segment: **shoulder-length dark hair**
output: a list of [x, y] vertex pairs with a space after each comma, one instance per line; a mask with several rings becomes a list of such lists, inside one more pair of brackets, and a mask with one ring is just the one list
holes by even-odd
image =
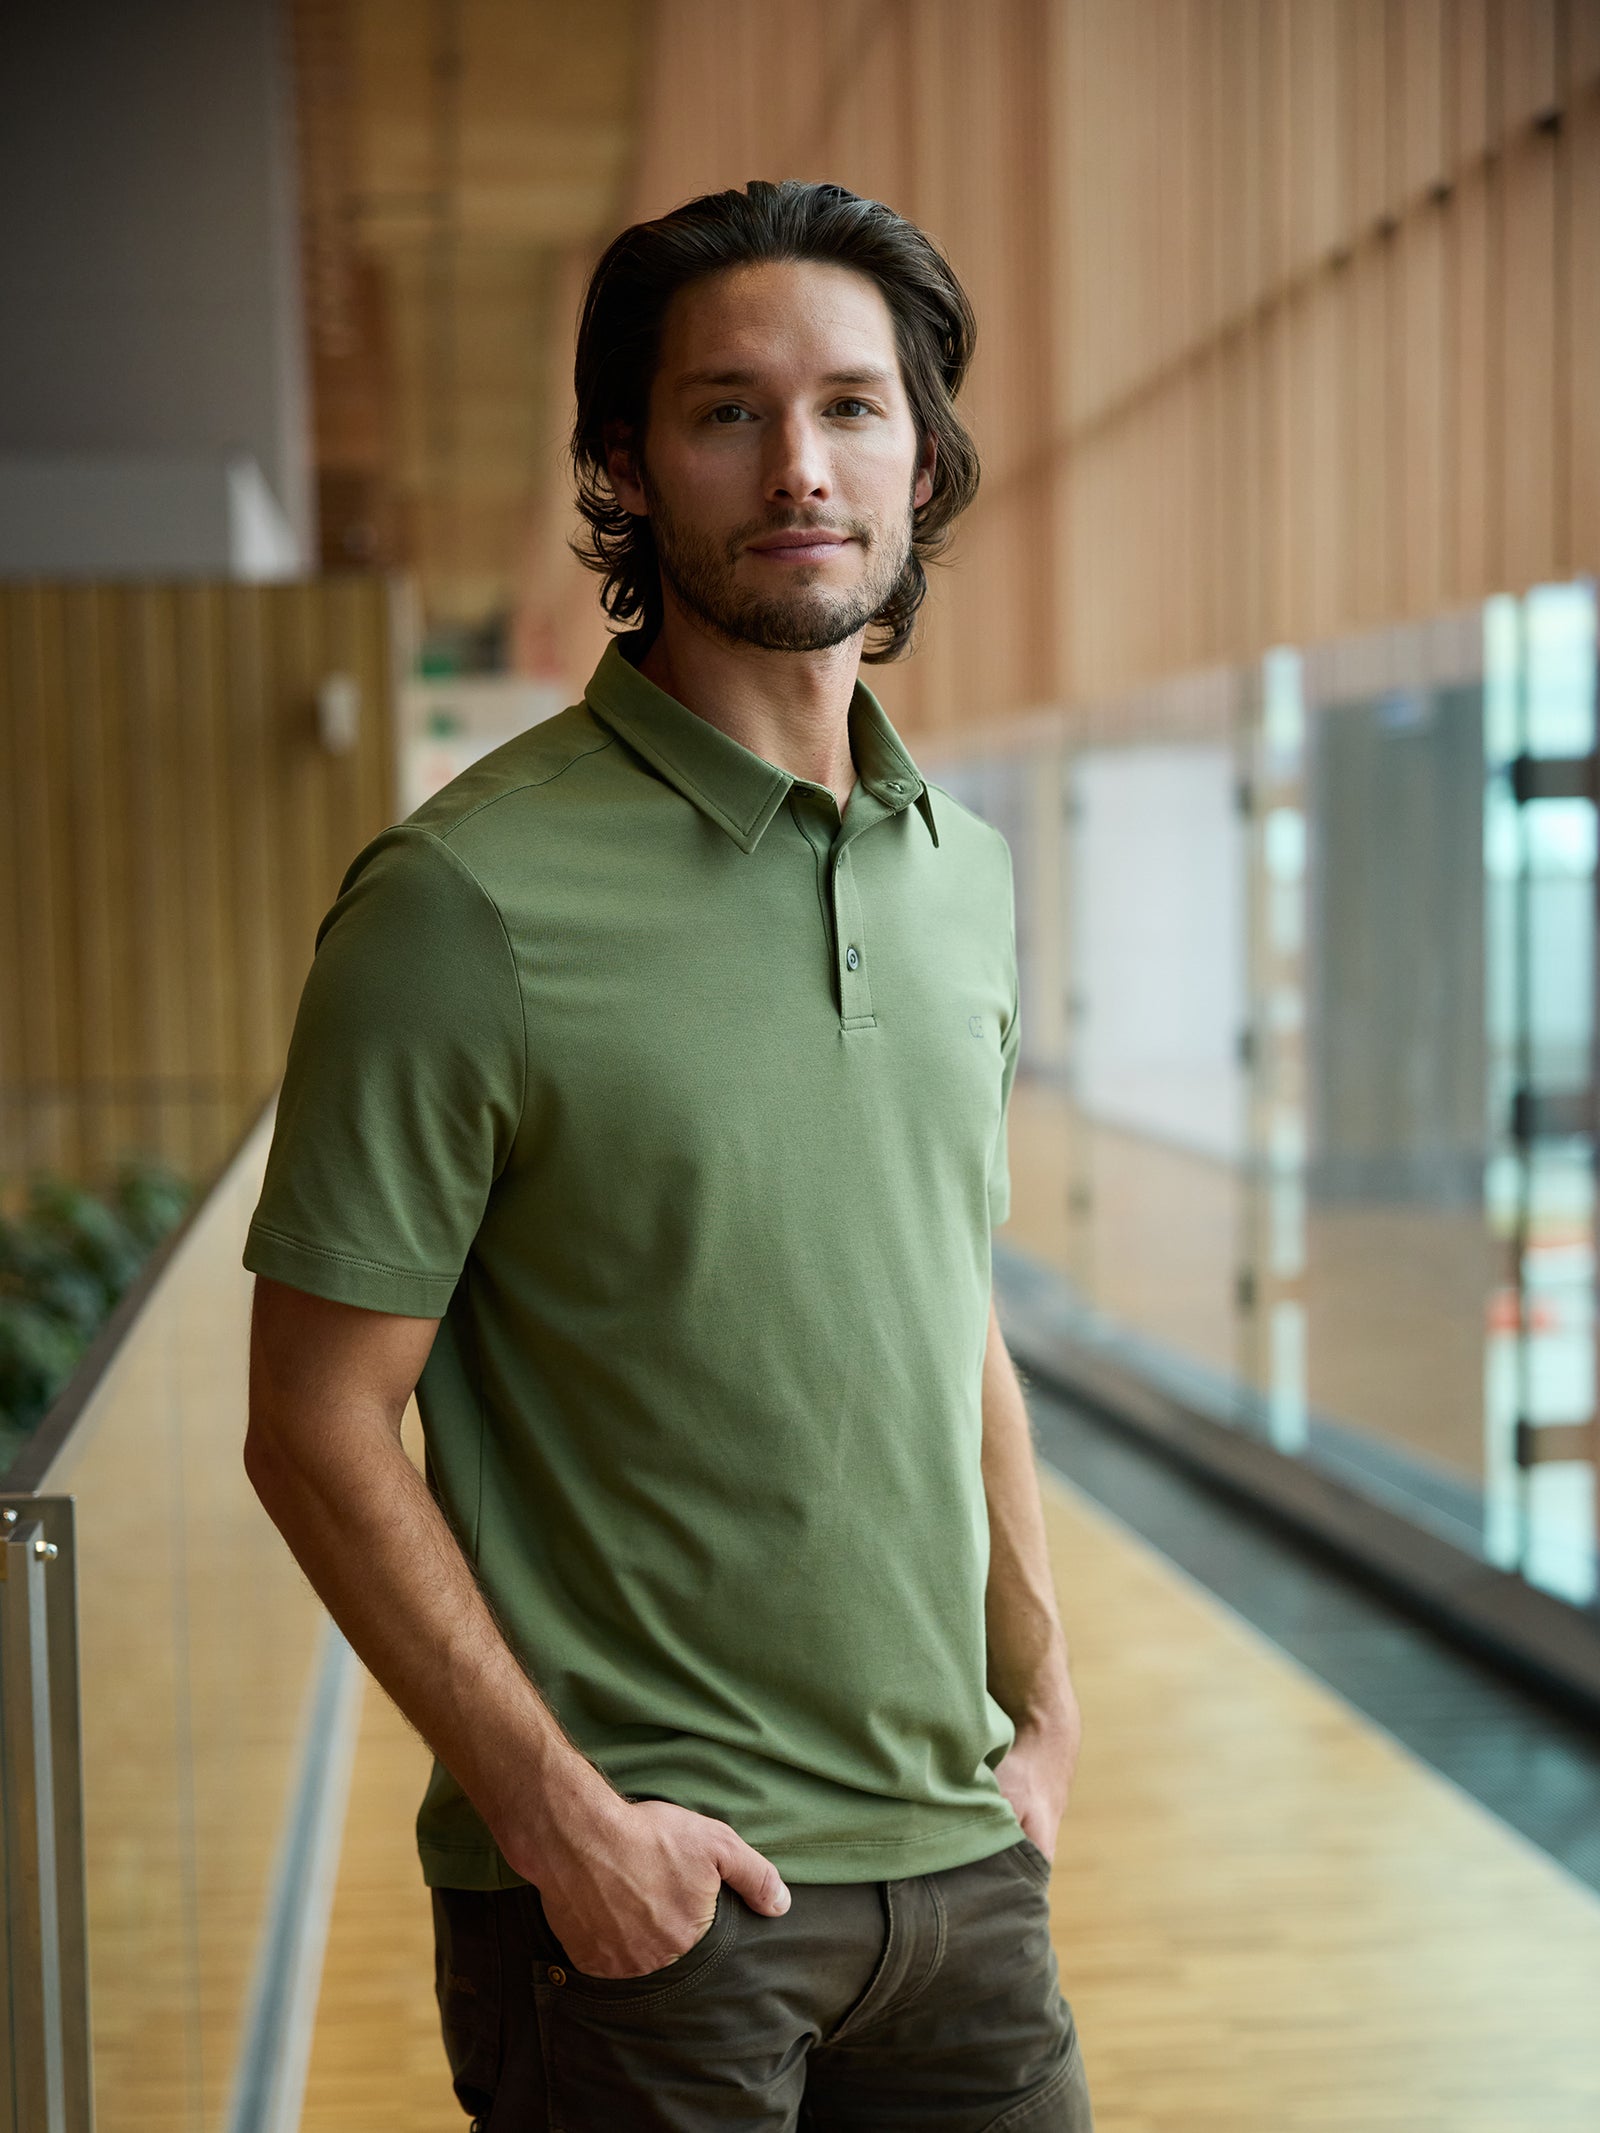
[[569, 545], [585, 566], [604, 576], [600, 602], [608, 616], [654, 637], [662, 618], [662, 592], [651, 522], [628, 511], [614, 495], [607, 472], [607, 440], [623, 433], [640, 452], [665, 313], [672, 297], [690, 282], [729, 268], [765, 261], [814, 261], [852, 268], [877, 282], [892, 315], [902, 376], [919, 441], [931, 432], [937, 443], [932, 494], [914, 513], [910, 554], [893, 591], [869, 627], [883, 634], [863, 659], [877, 664], [900, 658], [912, 645], [915, 615], [928, 590], [924, 565], [943, 550], [956, 517], [971, 503], [980, 481], [976, 449], [953, 405], [972, 359], [977, 325], [970, 301], [948, 263], [926, 234], [888, 207], [831, 184], [753, 180], [745, 186], [697, 197], [657, 219], [633, 225], [614, 238], [591, 274], [581, 311], [575, 361], [576, 411], [570, 453], [584, 529]]

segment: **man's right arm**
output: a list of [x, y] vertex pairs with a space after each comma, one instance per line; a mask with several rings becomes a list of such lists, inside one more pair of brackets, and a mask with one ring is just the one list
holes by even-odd
[[551, 1923], [577, 1966], [596, 1975], [635, 1976], [668, 1963], [710, 1925], [719, 1880], [727, 1879], [754, 1907], [777, 1915], [789, 1901], [776, 1870], [727, 1825], [664, 1802], [626, 1802], [574, 1745], [508, 1645], [448, 1523], [400, 1440], [404, 1414], [439, 1323], [337, 1303], [258, 1275], [252, 1321], [246, 1470], [258, 1496], [353, 1649], [466, 1792], [514, 1871], [540, 1888]]

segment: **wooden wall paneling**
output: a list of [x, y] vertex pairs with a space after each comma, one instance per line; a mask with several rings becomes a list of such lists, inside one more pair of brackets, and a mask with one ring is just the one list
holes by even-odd
[[879, 0], [854, 109], [862, 146], [862, 166], [868, 194], [905, 213], [907, 159], [905, 137], [907, 114], [903, 92], [905, 40], [908, 18], [905, 0]]
[[1452, 306], [1449, 324], [1453, 349], [1452, 431], [1449, 442], [1454, 499], [1451, 539], [1453, 562], [1452, 601], [1480, 600], [1494, 589], [1498, 575], [1491, 534], [1493, 484], [1491, 480], [1491, 276], [1490, 185], [1487, 172], [1479, 166], [1462, 177], [1446, 215], [1448, 277]]
[[1538, 114], [1551, 108], [1558, 97], [1557, 26], [1559, 0], [1508, 0], [1498, 9], [1498, 52], [1501, 89], [1500, 124], [1507, 139], [1527, 128]]
[[0, 1212], [5, 1211], [21, 1146], [20, 1092], [26, 1064], [24, 1023], [27, 1007], [22, 978], [23, 876], [20, 828], [22, 806], [20, 727], [21, 714], [20, 635], [15, 591], [0, 588]]
[[1041, 231], [1041, 318], [1044, 337], [1041, 428], [1045, 474], [1042, 508], [1049, 516], [1051, 567], [1048, 589], [1047, 695], [1058, 703], [1072, 695], [1075, 568], [1072, 543], [1067, 446], [1073, 394], [1071, 251], [1073, 247], [1078, 188], [1074, 143], [1069, 136], [1070, 9], [1060, 0], [1049, 0], [1045, 8], [1040, 77], [1044, 133], [1041, 145], [1042, 183], [1049, 207]]
[[70, 866], [73, 826], [70, 731], [66, 710], [70, 697], [67, 593], [52, 586], [40, 602], [40, 687], [38, 741], [40, 776], [38, 803], [48, 825], [44, 862], [52, 876], [48, 925], [49, 993], [52, 1011], [52, 1047], [57, 1064], [49, 1111], [60, 1166], [71, 1173], [82, 1163], [84, 1151], [82, 1110], [67, 1094], [82, 1075], [77, 909], [80, 892]]
[[1067, 317], [1071, 335], [1067, 350], [1067, 374], [1071, 395], [1068, 411], [1069, 429], [1075, 437], [1090, 420], [1099, 394], [1098, 342], [1102, 324], [1096, 276], [1098, 233], [1097, 208], [1104, 184], [1104, 172], [1095, 165], [1095, 113], [1089, 87], [1097, 45], [1091, 0], [1065, 0], [1065, 124], [1070, 171], [1068, 213], [1061, 266], [1068, 284]]
[[[1215, 598], [1217, 577], [1215, 560], [1220, 537], [1217, 398], [1216, 389], [1217, 356], [1213, 349], [1206, 349], [1185, 368], [1191, 384], [1188, 447], [1190, 495], [1193, 507], [1190, 525], [1194, 588], [1190, 640], [1186, 648], [1185, 665], [1204, 664], [1212, 657], [1218, 634]], [[1098, 691], [1109, 686], [1108, 662], [1103, 661], [1094, 685]], [[1109, 634], [1110, 616], [1102, 617], [1102, 631]]]
[[[209, 1171], [277, 1073], [315, 926], [352, 854], [392, 813], [387, 589], [380, 579], [350, 580], [301, 588], [155, 584], [0, 587], [0, 646], [4, 646], [5, 866], [0, 882], [1, 1168], [49, 1166], [95, 1182], [126, 1153], [154, 1153], [197, 1176]], [[327, 758], [316, 744], [307, 680], [334, 659], [358, 674], [371, 709], [356, 758]], [[311, 648], [269, 666], [272, 630], [299, 634]]]
[[1390, 144], [1397, 208], [1413, 204], [1444, 176], [1446, 168], [1443, 101], [1445, 82], [1445, 0], [1398, 0], [1392, 20], [1395, 39], [1395, 68], [1398, 92], [1392, 101], [1397, 124]]
[[1058, 484], [1058, 516], [1066, 523], [1061, 545], [1069, 590], [1070, 614], [1062, 634], [1063, 663], [1060, 687], [1064, 702], [1080, 702], [1089, 692], [1090, 653], [1089, 646], [1093, 625], [1091, 545], [1086, 537], [1094, 445], [1091, 439], [1074, 451], [1070, 479]]
[[1284, 342], [1284, 523], [1283, 570], [1285, 586], [1284, 617], [1277, 634], [1290, 641], [1311, 636], [1316, 606], [1314, 577], [1317, 473], [1315, 380], [1313, 327], [1318, 308], [1315, 282], [1300, 282], [1281, 312]]
[[1207, 565], [1209, 584], [1209, 626], [1204, 657], [1208, 661], [1228, 656], [1229, 647], [1238, 641], [1242, 592], [1238, 577], [1238, 531], [1242, 506], [1242, 400], [1237, 332], [1217, 341], [1207, 362], [1211, 393], [1210, 452], [1213, 486]]
[[[947, 257], [950, 253], [950, 230], [946, 207], [951, 161], [945, 129], [949, 102], [950, 45], [944, 34], [944, 12], [949, 0], [929, 0], [902, 18], [901, 45], [907, 76], [908, 132], [905, 145], [908, 173], [906, 209]], [[897, 699], [907, 724], [931, 732], [947, 722], [953, 711], [953, 690], [942, 646], [949, 640], [949, 571], [938, 567], [929, 573], [929, 591], [919, 618], [919, 653]]]
[[1314, 636], [1332, 635], [1341, 615], [1351, 612], [1348, 578], [1350, 495], [1352, 480], [1349, 452], [1352, 363], [1352, 279], [1348, 262], [1318, 277], [1313, 322], [1313, 398], [1316, 477], [1313, 581], [1316, 597]]
[[[1594, 0], [1535, 0], [1183, 0], [1133, 10], [1109, 0], [999, 0], [981, 10], [939, 0], [833, 0], [811, 11], [744, 10], [736, 32], [711, 0], [667, 0], [662, 68], [650, 137], [688, 147], [690, 91], [726, 75], [744, 112], [846, 183], [894, 200], [945, 246], [980, 311], [980, 352], [968, 402], [985, 460], [985, 492], [925, 610], [922, 660], [883, 682], [910, 725], [962, 721], [1180, 666], [1424, 611], [1556, 569], [1594, 547], [1595, 452], [1574, 441], [1596, 421], [1592, 372], [1575, 354], [1593, 342], [1593, 135], [1573, 116], [1561, 146], [1521, 137], [1485, 168], [1480, 158], [1513, 116], [1532, 117], [1600, 48]], [[762, 113], [774, 78], [792, 87], [781, 137]]]
[[1450, 97], [1445, 113], [1448, 148], [1454, 168], [1464, 173], [1486, 153], [1492, 135], [1491, 84], [1498, 63], [1491, 44], [1491, 25], [1496, 23], [1501, 0], [1451, 0], [1448, 40]]
[[[1572, 538], [1574, 481], [1571, 451], [1563, 446], [1570, 435], [1572, 405], [1571, 374], [1576, 350], [1580, 361], [1593, 365], [1593, 345], [1573, 341], [1571, 216], [1573, 203], [1572, 76], [1573, 23], [1570, 5], [1558, 10], [1555, 95], [1559, 108], [1559, 131], [1549, 143], [1553, 163], [1552, 414], [1553, 492], [1552, 503], [1552, 574], [1567, 575], [1578, 569]], [[1591, 251], [1596, 248], [1593, 224], [1584, 232]]]
[[1146, 601], [1150, 610], [1150, 641], [1154, 663], [1166, 673], [1182, 658], [1182, 633], [1188, 586], [1186, 568], [1188, 498], [1178, 391], [1166, 390], [1151, 404], [1149, 481], [1154, 537]]
[[1429, 202], [1408, 214], [1395, 241], [1392, 323], [1396, 341], [1399, 496], [1397, 521], [1399, 581], [1393, 591], [1402, 612], [1418, 615], [1441, 610], [1448, 602], [1444, 556], [1445, 507], [1442, 490], [1446, 359], [1443, 274], [1444, 240], [1441, 210]]
[[183, 721], [180, 705], [184, 681], [180, 624], [183, 590], [176, 585], [162, 585], [143, 601], [142, 677], [145, 696], [140, 710], [148, 755], [143, 792], [147, 841], [143, 875], [152, 930], [139, 958], [150, 993], [146, 1020], [147, 1071], [157, 1083], [155, 1132], [162, 1152], [179, 1168], [194, 1172], [202, 1154], [185, 1088], [190, 1079], [199, 1017], [190, 1006], [194, 978], [185, 874], [188, 835]]
[[1227, 379], [1229, 383], [1229, 430], [1231, 434], [1231, 524], [1226, 558], [1229, 611], [1225, 656], [1242, 660], [1261, 633], [1261, 346], [1261, 334], [1255, 320], [1246, 320], [1227, 347]]
[[1055, 567], [1044, 488], [1056, 476], [1046, 451], [1050, 427], [1049, 368], [1043, 347], [1049, 319], [1041, 288], [1048, 251], [1048, 203], [1043, 199], [1046, 110], [1039, 63], [1044, 37], [1041, 0], [1013, 0], [995, 84], [998, 120], [1007, 143], [1003, 196], [1008, 238], [1005, 265], [1008, 293], [1006, 320], [1005, 468], [1008, 488], [1007, 543], [1015, 588], [1012, 702], [1027, 707], [1045, 700], [1048, 659], [1050, 585]]
[[1556, 426], [1556, 138], [1524, 128], [1498, 161], [1497, 172], [1503, 207], [1500, 298], [1495, 308], [1499, 365], [1503, 379], [1502, 419], [1495, 442], [1500, 456], [1503, 509], [1502, 583], [1517, 589], [1554, 574], [1557, 547], [1554, 517]]
[[78, 856], [77, 872], [91, 883], [88, 894], [105, 896], [103, 924], [109, 965], [102, 1003], [108, 1022], [105, 1070], [113, 1086], [104, 1110], [104, 1132], [109, 1152], [119, 1153], [148, 1145], [148, 1098], [143, 1092], [143, 974], [140, 943], [134, 937], [142, 908], [141, 845], [148, 829], [130, 798], [138, 788], [138, 726], [131, 703], [139, 684], [132, 653], [137, 639], [133, 614], [141, 589], [128, 585], [95, 586], [96, 685], [93, 702], [78, 713], [92, 722], [103, 790], [100, 854]]
[[1342, 0], [1309, 0], [1299, 12], [1308, 30], [1299, 77], [1307, 107], [1302, 110], [1302, 123], [1309, 146], [1310, 257], [1318, 261], [1347, 239], [1353, 215], [1352, 138], [1349, 124], [1351, 43], [1345, 31]]
[[[63, 586], [56, 609], [59, 625], [51, 758], [45, 802], [59, 818], [58, 865], [64, 858], [69, 876], [61, 885], [61, 908], [68, 936], [64, 999], [74, 1052], [69, 1079], [80, 1089], [95, 1088], [88, 1100], [66, 1101], [60, 1110], [66, 1168], [75, 1175], [98, 1167], [103, 1155], [108, 1007], [105, 979], [109, 960], [102, 934], [109, 908], [96, 878], [104, 847], [86, 866], [75, 862], [100, 846], [101, 810], [93, 742], [98, 676], [92, 596], [84, 586]], [[74, 719], [66, 710], [74, 701], [84, 704], [84, 713]]]
[[[1573, 102], [1564, 134], [1563, 161], [1567, 191], [1562, 227], [1561, 281], [1565, 296], [1565, 329], [1569, 354], [1564, 367], [1565, 399], [1558, 416], [1563, 428], [1562, 458], [1566, 472], [1566, 531], [1561, 568], [1600, 576], [1600, 355], [1600, 242], [1600, 97], [1590, 76]], [[1595, 32], [1594, 62], [1600, 66], [1600, 7], [1585, 7], [1584, 16]]]
[[1352, 129], [1350, 220], [1343, 234], [1347, 240], [1365, 232], [1390, 209], [1388, 97], [1388, 0], [1345, 0], [1341, 30], [1348, 41], [1349, 61], [1344, 80], [1346, 121]]
[[1348, 340], [1349, 420], [1346, 449], [1351, 468], [1350, 513], [1346, 521], [1347, 568], [1352, 589], [1351, 617], [1366, 624], [1385, 613], [1389, 588], [1389, 546], [1390, 458], [1386, 281], [1387, 248], [1375, 243], [1356, 247], [1342, 277], [1349, 291], [1350, 327]]
[[1188, 234], [1184, 344], [1191, 351], [1208, 343], [1216, 329], [1220, 310], [1220, 235], [1218, 163], [1219, 25], [1214, 0], [1201, 0], [1189, 8], [1190, 33], [1186, 49], [1187, 97], [1192, 116], [1186, 139], [1187, 162], [1184, 183], [1192, 217]]
[[1227, 284], [1226, 315], [1230, 318], [1246, 316], [1262, 294], [1263, 183], [1262, 62], [1262, 0], [1233, 0], [1226, 13], [1225, 105], [1221, 117], [1226, 154], [1227, 193], [1223, 232]]
[[[50, 756], [51, 734], [60, 730], [50, 666], [53, 615], [59, 604], [45, 588], [23, 585], [11, 593], [13, 720], [16, 811], [12, 825], [17, 859], [18, 907], [16, 978], [22, 1078], [30, 1100], [17, 1114], [21, 1146], [26, 1161], [58, 1165], [68, 1153], [52, 1092], [71, 1078], [70, 997], [65, 984], [71, 922], [62, 904], [59, 799]], [[43, 1104], [31, 1099], [39, 1091], [47, 1092]]]
[[1317, 143], [1316, 123], [1321, 94], [1315, 68], [1315, 39], [1319, 30], [1314, 0], [1289, 0], [1284, 11], [1284, 149], [1286, 173], [1284, 278], [1296, 279], [1306, 271], [1315, 255], [1315, 158]]
[[315, 689], [320, 676], [317, 622], [309, 588], [296, 584], [273, 589], [277, 721], [276, 752], [285, 810], [282, 825], [285, 849], [286, 915], [292, 924], [285, 970], [291, 974], [294, 999], [283, 1003], [290, 1021], [313, 949], [316, 929], [329, 901], [323, 863], [328, 847], [327, 814], [320, 763], [311, 738]]
[[[1152, 284], [1151, 343], [1146, 355], [1146, 369], [1170, 377], [1184, 347], [1185, 327], [1183, 278], [1186, 204], [1183, 191], [1184, 131], [1187, 120], [1184, 71], [1187, 10], [1171, 6], [1159, 16], [1160, 34], [1153, 39], [1146, 98], [1147, 154], [1152, 174], [1150, 251], [1145, 270]], [[1052, 130], [1061, 121], [1051, 113], [1048, 123]]]
[[1600, 0], [1568, 0], [1561, 19], [1562, 41], [1557, 57], [1563, 100], [1569, 105], [1592, 102], [1592, 91], [1600, 86]]
[[1261, 137], [1259, 206], [1260, 224], [1260, 294], [1280, 289], [1293, 272], [1295, 194], [1290, 125], [1293, 90], [1292, 53], [1292, 20], [1290, 0], [1262, 0], [1260, 15], [1262, 47], [1260, 75]]
[[130, 1145], [150, 1150], [155, 1142], [155, 1109], [150, 1085], [153, 1073], [148, 1031], [150, 985], [148, 965], [157, 934], [150, 906], [148, 839], [153, 834], [144, 800], [149, 774], [148, 726], [144, 708], [147, 694], [143, 648], [151, 587], [130, 583], [110, 588], [103, 614], [109, 635], [107, 669], [115, 678], [115, 697], [108, 705], [108, 739], [119, 828], [116, 902], [112, 920], [118, 974], [116, 1072], [128, 1095], [119, 1124]]
[[264, 1094], [276, 1071], [281, 999], [287, 990], [280, 887], [281, 855], [276, 837], [277, 795], [269, 741], [270, 714], [266, 660], [266, 591], [256, 586], [231, 585], [224, 589], [223, 604], [229, 703], [223, 750], [224, 805], [229, 822], [227, 916], [235, 973], [235, 1023], [231, 1035], [231, 1071], [246, 1089], [255, 1084]]
[[186, 1111], [192, 1136], [187, 1158], [193, 1174], [208, 1173], [226, 1154], [235, 1098], [227, 1079], [228, 1031], [234, 1020], [235, 944], [228, 934], [225, 880], [227, 823], [224, 815], [221, 744], [230, 708], [220, 632], [220, 587], [207, 584], [183, 587], [176, 596], [180, 686], [177, 705], [181, 762], [182, 876], [185, 916], [187, 991], [187, 1069], [200, 1086]]
[[1068, 125], [1079, 146], [1074, 165], [1076, 184], [1068, 242], [1067, 266], [1070, 278], [1072, 425], [1075, 432], [1090, 426], [1102, 402], [1104, 386], [1101, 350], [1106, 323], [1101, 288], [1101, 204], [1108, 184], [1104, 167], [1098, 160], [1098, 107], [1093, 91], [1099, 47], [1099, 19], [1091, 0], [1076, 0], [1071, 8], [1069, 40], [1071, 97]]
[[1092, 613], [1092, 627], [1085, 641], [1089, 663], [1084, 679], [1089, 695], [1103, 694], [1116, 670], [1114, 664], [1118, 634], [1112, 624], [1119, 589], [1118, 568], [1124, 549], [1120, 516], [1126, 507], [1115, 434], [1105, 432], [1096, 439], [1087, 494], [1087, 568], [1079, 612]]
[[1268, 418], [1263, 332], [1259, 319], [1251, 318], [1242, 329], [1235, 348], [1236, 420], [1240, 451], [1239, 502], [1234, 551], [1238, 592], [1229, 657], [1244, 660], [1265, 635], [1265, 440]]
[[1143, 597], [1150, 663], [1163, 671], [1173, 654], [1174, 635], [1181, 619], [1183, 594], [1181, 452], [1176, 449], [1181, 442], [1172, 415], [1172, 394], [1163, 392], [1152, 411], [1153, 418], [1144, 424], [1145, 454], [1143, 481], [1149, 547]]
[[1140, 10], [1125, 10], [1110, 17], [1109, 47], [1114, 70], [1106, 103], [1114, 137], [1109, 147], [1117, 160], [1109, 171], [1108, 240], [1104, 293], [1113, 327], [1109, 392], [1113, 402], [1122, 410], [1137, 388], [1144, 345], [1143, 314], [1145, 263], [1141, 248], [1141, 215], [1146, 113], [1142, 97], [1143, 33], [1147, 25]]
[[683, 134], [683, 104], [686, 49], [694, 35], [695, 20], [684, 0], [658, 0], [651, 24], [651, 76], [641, 109], [640, 138], [630, 219], [659, 215], [676, 195], [678, 185], [690, 186], [694, 176], [691, 146]]
[[1258, 456], [1257, 519], [1259, 602], [1256, 634], [1250, 642], [1268, 645], [1282, 641], [1289, 635], [1287, 569], [1289, 524], [1286, 493], [1287, 435], [1287, 323], [1283, 303], [1272, 304], [1261, 316], [1257, 329]]

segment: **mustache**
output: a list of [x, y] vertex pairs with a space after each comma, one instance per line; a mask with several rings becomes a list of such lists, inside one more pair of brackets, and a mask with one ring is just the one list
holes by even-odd
[[729, 540], [729, 550], [732, 554], [749, 542], [788, 533], [827, 533], [860, 540], [865, 545], [870, 545], [872, 537], [870, 529], [858, 522], [841, 522], [816, 519], [791, 519], [786, 521], [754, 523], [737, 531]]

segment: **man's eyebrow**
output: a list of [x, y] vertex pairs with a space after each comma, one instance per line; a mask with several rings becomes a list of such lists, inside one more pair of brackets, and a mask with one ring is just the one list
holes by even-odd
[[[675, 390], [681, 392], [700, 387], [752, 387], [762, 382], [756, 372], [739, 369], [702, 369], [680, 373], [675, 382]], [[885, 385], [892, 382], [894, 373], [872, 367], [826, 373], [822, 382], [834, 385]]]

